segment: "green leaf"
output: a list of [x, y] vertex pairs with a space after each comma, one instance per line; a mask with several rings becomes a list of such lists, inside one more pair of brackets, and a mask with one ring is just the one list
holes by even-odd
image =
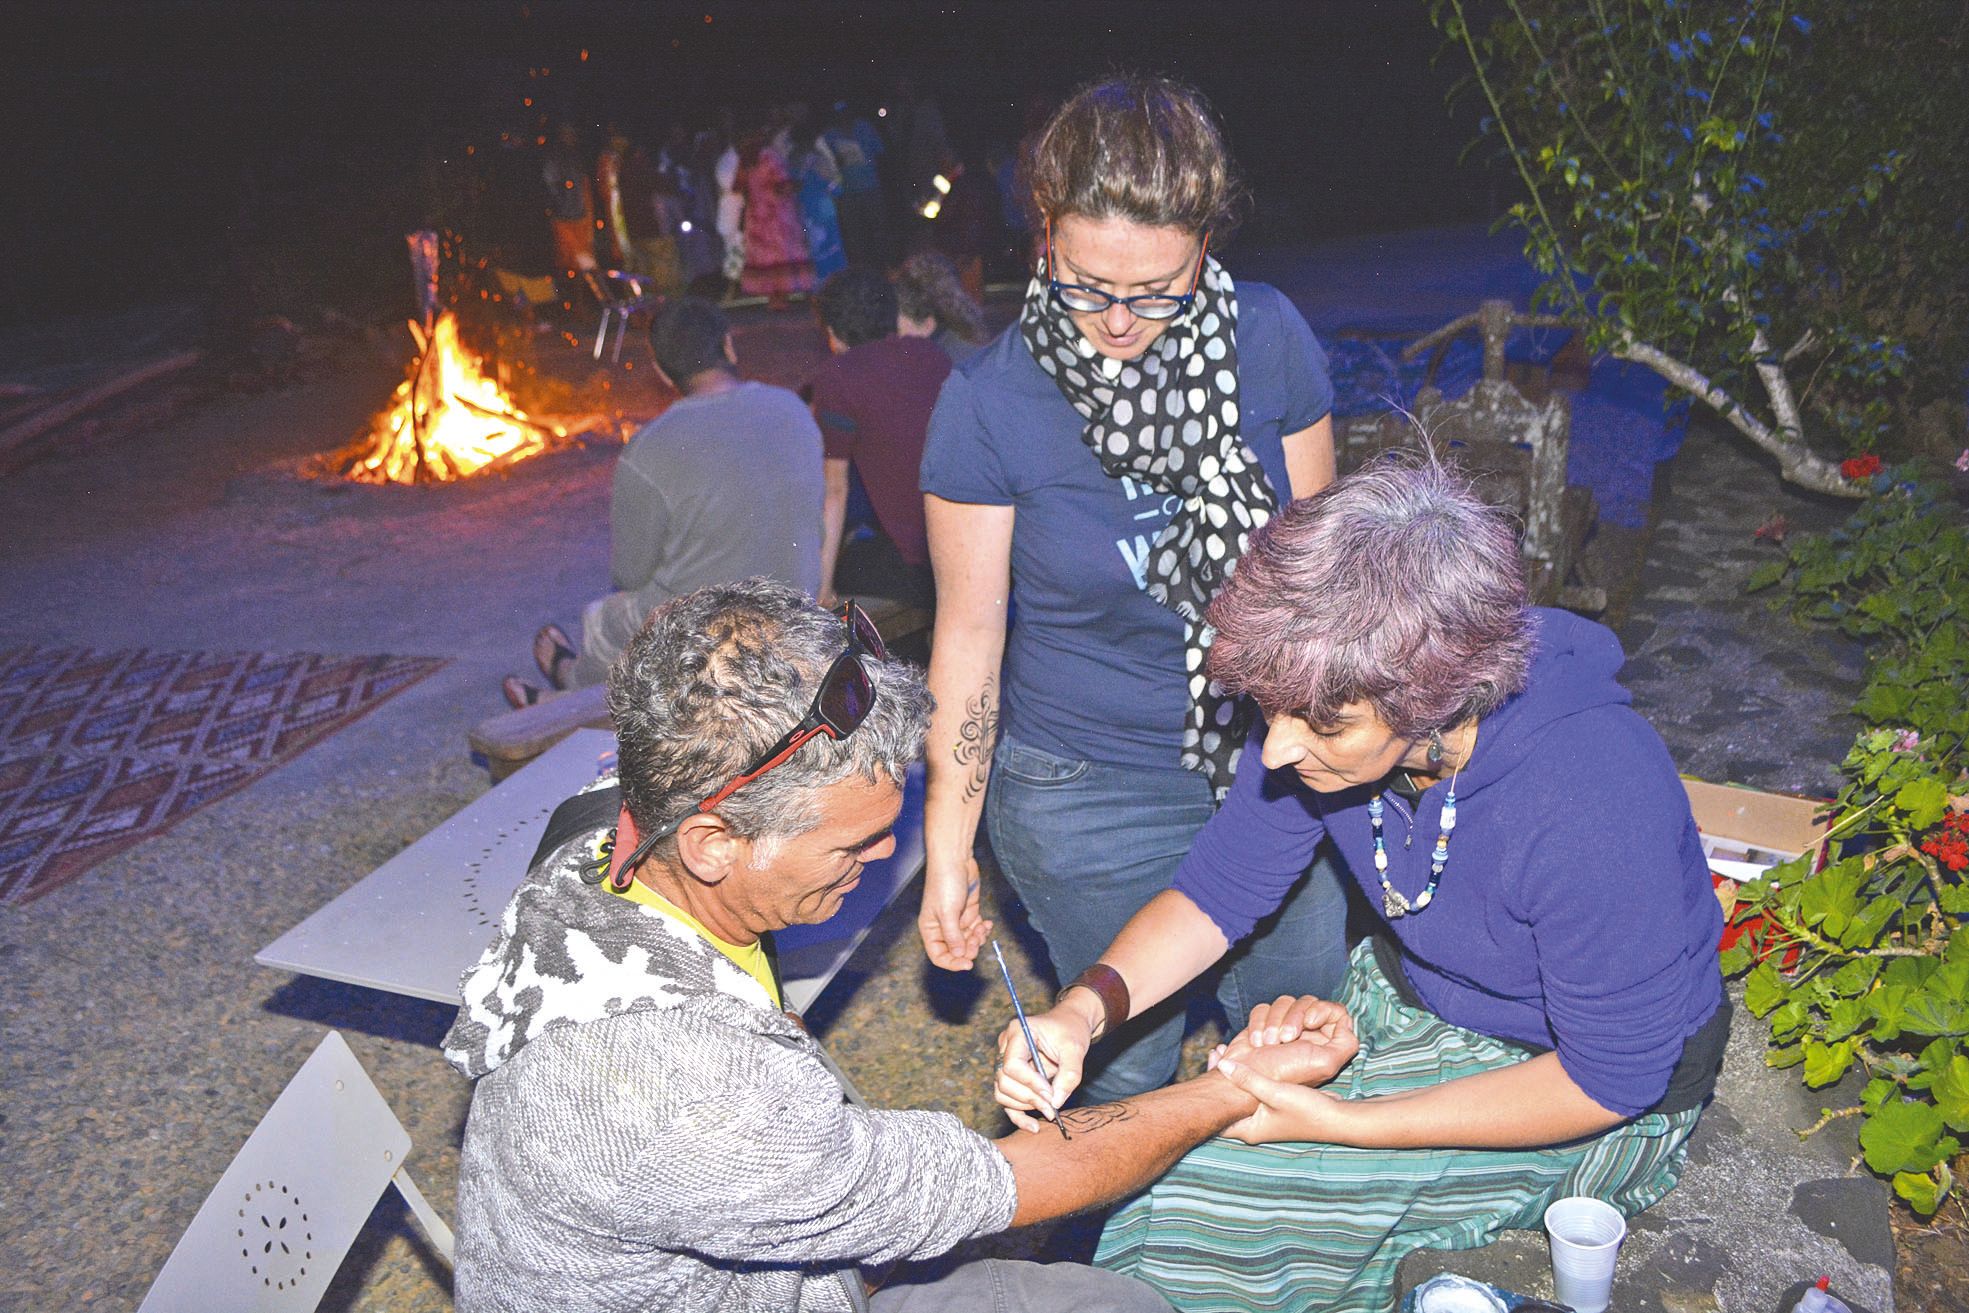
[[1786, 997], [1789, 991], [1773, 964], [1767, 961], [1757, 965], [1745, 978], [1745, 1006], [1755, 1016], [1764, 1017]]
[[1829, 934], [1837, 938], [1860, 906], [1860, 889], [1865, 875], [1858, 858], [1847, 858], [1830, 865], [1798, 886], [1800, 911], [1809, 926], [1823, 925]]
[[1897, 1087], [1893, 1081], [1876, 1077], [1868, 1082], [1862, 1093], [1861, 1106], [1869, 1114], [1874, 1113], [1888, 1097], [1896, 1093]]
[[1802, 1045], [1793, 1044], [1768, 1050], [1765, 1058], [1767, 1066], [1774, 1069], [1784, 1069], [1799, 1065], [1804, 1057]]
[[1787, 1042], [1795, 1037], [1809, 1025], [1810, 1014], [1802, 1002], [1794, 998], [1786, 1001], [1770, 1014], [1769, 1023], [1774, 1041]]
[[1822, 1013], [1839, 1001], [1839, 993], [1824, 975], [1806, 976], [1794, 985], [1793, 998], [1801, 1002], [1813, 1012]]
[[1866, 996], [1866, 1003], [1875, 1021], [1873, 1034], [1875, 1039], [1882, 1041], [1892, 1040], [1898, 1037], [1904, 1025], [1906, 1005], [1913, 993], [1913, 987], [1906, 984], [1891, 984], [1874, 990]]
[[1925, 1216], [1933, 1214], [1939, 1206], [1943, 1191], [1933, 1175], [1925, 1172], [1897, 1172], [1893, 1178], [1893, 1187], [1896, 1194], [1908, 1203], [1916, 1212]]
[[1861, 995], [1871, 987], [1879, 972], [1879, 960], [1875, 958], [1858, 958], [1843, 966], [1830, 976], [1830, 984], [1835, 991], [1844, 995]]
[[1909, 825], [1915, 829], [1927, 829], [1940, 821], [1947, 807], [1947, 787], [1940, 778], [1930, 775], [1913, 781], [1900, 789], [1895, 796], [1894, 804], [1907, 814]]
[[1860, 603], [1858, 608], [1862, 614], [1879, 621], [1890, 623], [1898, 619], [1904, 612], [1904, 605], [1895, 595], [1887, 593], [1873, 593], [1865, 597]]
[[1803, 1079], [1808, 1086], [1818, 1089], [1833, 1083], [1842, 1077], [1851, 1065], [1854, 1049], [1851, 1040], [1827, 1045], [1808, 1039], [1803, 1042], [1804, 1058]]
[[1944, 1065], [1930, 1073], [1929, 1089], [1944, 1120], [1952, 1130], [1969, 1131], [1969, 1058], [1957, 1053]]
[[1904, 1053], [1896, 1052], [1886, 1052], [1875, 1055], [1871, 1060], [1879, 1076], [1899, 1082], [1906, 1082], [1917, 1073], [1916, 1059]]
[[[1944, 951], [1941, 964], [1926, 980], [1923, 988], [1930, 994], [1959, 1003], [1969, 1003], [1969, 952], [1955, 952], [1955, 941], [1953, 935], [1950, 944]], [[1964, 937], [1963, 947], [1969, 950], [1969, 937]]]
[[1913, 1034], [1928, 1036], [1948, 1036], [1969, 1034], [1969, 1009], [1959, 1002], [1924, 990], [1914, 994], [1907, 1003], [1901, 1029]]
[[1745, 583], [1745, 592], [1757, 592], [1776, 584], [1782, 579], [1789, 568], [1789, 561], [1778, 560], [1765, 563], [1752, 572]]
[[1837, 1041], [1852, 1035], [1871, 1018], [1864, 998], [1849, 997], [1836, 1000], [1827, 1011], [1826, 1040]]
[[1855, 704], [1855, 710], [1870, 722], [1892, 722], [1905, 720], [1907, 711], [1912, 701], [1911, 693], [1907, 689], [1879, 684], [1874, 684], [1865, 689]]
[[1897, 986], [1919, 987], [1942, 965], [1932, 957], [1899, 957], [1890, 961], [1882, 971], [1882, 982], [1889, 987]]
[[1954, 1152], [1957, 1146], [1955, 1139], [1943, 1135], [1943, 1115], [1929, 1103], [1888, 1100], [1866, 1119], [1860, 1133], [1860, 1141], [1868, 1167], [1883, 1175], [1904, 1172], [1926, 1172]]
[[1722, 973], [1726, 976], [1733, 976], [1747, 969], [1753, 962], [1753, 956], [1749, 948], [1741, 943], [1737, 943], [1726, 949], [1722, 950], [1719, 956], [1719, 965]]
[[1945, 1069], [1960, 1050], [1958, 1041], [1946, 1037], [1933, 1040], [1912, 1060], [1913, 1065], [1904, 1082], [1912, 1089], [1926, 1089], [1938, 1073]]
[[1869, 949], [1876, 943], [1889, 922], [1904, 909], [1901, 905], [1886, 897], [1878, 897], [1864, 907], [1838, 934], [1838, 943], [1846, 949]]

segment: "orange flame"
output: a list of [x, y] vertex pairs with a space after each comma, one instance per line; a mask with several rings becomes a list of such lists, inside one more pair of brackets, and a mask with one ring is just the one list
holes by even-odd
[[420, 350], [419, 366], [397, 387], [391, 406], [374, 420], [367, 446], [347, 470], [347, 478], [366, 483], [449, 481], [507, 466], [549, 449], [554, 439], [566, 436], [564, 430], [535, 423], [509, 401], [495, 380], [482, 372], [480, 360], [467, 352], [459, 341], [456, 317], [449, 311], [438, 316], [427, 343], [422, 326], [413, 320], [408, 324]]

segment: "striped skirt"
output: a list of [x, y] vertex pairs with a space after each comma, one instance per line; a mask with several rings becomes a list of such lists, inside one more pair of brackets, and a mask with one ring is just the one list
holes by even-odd
[[[1669, 1115], [1649, 1114], [1590, 1140], [1538, 1150], [1374, 1149], [1311, 1143], [1249, 1146], [1226, 1138], [1206, 1142], [1113, 1217], [1104, 1231], [1095, 1262], [1149, 1282], [1184, 1311], [1319, 1310], [1323, 1313], [1384, 1313], [1395, 1306], [1397, 1266], [1414, 1249], [1470, 1249], [1490, 1243], [1506, 1228], [1539, 1229], [1544, 1208], [1556, 1198], [1590, 1194], [1633, 1216], [1666, 1195], [1678, 1180], [1699, 1109]], [[1356, 949], [1341, 999], [1354, 1019], [1362, 1049], [1332, 1089], [1358, 1099], [1408, 1090], [1523, 1061], [1526, 1050], [1454, 1026], [1402, 1003], [1364, 943]]]

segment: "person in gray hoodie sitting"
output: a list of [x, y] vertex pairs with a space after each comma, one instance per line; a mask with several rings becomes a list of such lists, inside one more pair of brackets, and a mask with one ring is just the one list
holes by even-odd
[[[584, 1308], [655, 1310], [1167, 1310], [1151, 1287], [1093, 1267], [982, 1260], [920, 1274], [890, 1265], [933, 1258], [975, 1237], [1101, 1205], [1140, 1189], [1196, 1144], [1252, 1120], [1261, 1104], [1218, 1071], [1117, 1104], [1053, 1111], [1058, 1126], [991, 1141], [942, 1112], [870, 1109], [783, 1003], [768, 943], [771, 931], [832, 917], [868, 863], [891, 855], [906, 770], [921, 754], [931, 703], [918, 669], [889, 659], [878, 634], [853, 604], [826, 613], [789, 586], [758, 579], [700, 589], [656, 610], [609, 676], [609, 698], [619, 737], [618, 773], [561, 806], [489, 949], [462, 980], [462, 1010], [444, 1045], [446, 1058], [476, 1084], [461, 1155], [456, 1302], [461, 1311]], [[1230, 1053], [1273, 1079], [1308, 1085], [1329, 1081], [1355, 1054], [1353, 1031], [1342, 1009], [1319, 1010], [1301, 1042]]]

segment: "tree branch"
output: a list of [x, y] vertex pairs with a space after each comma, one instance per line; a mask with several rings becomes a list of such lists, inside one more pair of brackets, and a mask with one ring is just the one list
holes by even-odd
[[[1546, 209], [1542, 194], [1511, 131], [1503, 106], [1485, 71], [1485, 61], [1478, 50], [1462, 0], [1450, 0], [1462, 42], [1471, 61], [1474, 75], [1498, 126], [1501, 137], [1542, 224], [1549, 235], [1559, 231]], [[1557, 282], [1577, 312], [1587, 314], [1586, 303], [1572, 275], [1571, 261], [1561, 244], [1559, 248], [1561, 266]]]
[[1802, 444], [1803, 428], [1795, 396], [1780, 362], [1774, 359], [1768, 337], [1761, 325], [1752, 320], [1752, 346], [1756, 372], [1764, 385], [1777, 421], [1779, 439], [1788, 447], [1797, 448]]
[[[1865, 486], [1845, 480], [1836, 464], [1823, 460], [1805, 448], [1798, 437], [1797, 414], [1787, 386], [1783, 394], [1784, 404], [1774, 394], [1773, 405], [1788, 432], [1771, 428], [1696, 368], [1623, 332], [1613, 345], [1612, 356], [1647, 366], [1672, 384], [1690, 393], [1757, 445], [1777, 459], [1782, 476], [1788, 481], [1819, 492], [1854, 498], [1865, 496]], [[1757, 366], [1761, 377], [1768, 366]], [[1784, 424], [1788, 412], [1790, 425]]]

